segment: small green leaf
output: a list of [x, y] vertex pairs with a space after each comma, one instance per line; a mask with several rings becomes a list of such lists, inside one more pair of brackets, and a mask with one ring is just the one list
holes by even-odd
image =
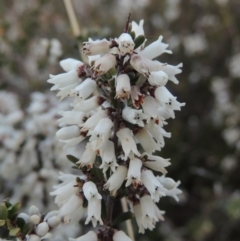
[[10, 230], [9, 235], [12, 236], [16, 236], [16, 235], [20, 230], [20, 228], [14, 228]]
[[4, 202], [6, 207], [9, 208], [13, 205], [9, 202], [7, 201]]
[[86, 198], [84, 198], [83, 205], [84, 208], [87, 208], [88, 206], [88, 202]]
[[128, 212], [123, 213], [118, 216], [113, 222], [114, 225], [116, 225], [129, 219], [131, 219], [135, 216], [134, 215], [132, 212], [128, 211]]
[[136, 49], [143, 44], [145, 40], [145, 36], [141, 35], [139, 35], [134, 41], [135, 45], [134, 49]]
[[133, 40], [135, 39], [136, 35], [134, 31], [131, 31], [130, 34]]
[[132, 23], [129, 23], [128, 30], [129, 35], [132, 31]]
[[22, 230], [25, 224], [25, 220], [24, 219], [19, 217], [18, 219], [17, 217], [16, 223], [19, 228], [21, 228], [21, 230]]
[[21, 206], [21, 203], [19, 202], [17, 203], [16, 203], [12, 206], [11, 210], [8, 211], [8, 217], [10, 218], [17, 214], [17, 213], [19, 210]]
[[29, 233], [29, 232], [32, 228], [32, 224], [28, 223], [26, 224], [25, 224], [22, 230], [22, 233], [25, 235]]
[[0, 220], [0, 226], [3, 226], [5, 224], [5, 220]]
[[93, 166], [93, 171], [96, 176], [102, 181], [104, 180], [104, 176], [102, 171], [103, 170], [98, 167], [97, 166], [95, 163]]
[[79, 159], [71, 155], [67, 155], [68, 160], [72, 162], [72, 163], [76, 165], [77, 164], [75, 163], [79, 161]]
[[1, 205], [0, 206], [0, 219], [2, 220], [6, 220], [8, 216], [8, 211], [6, 207], [7, 206]]

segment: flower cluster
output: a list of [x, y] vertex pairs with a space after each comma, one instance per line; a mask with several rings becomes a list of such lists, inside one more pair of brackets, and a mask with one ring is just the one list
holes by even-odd
[[50, 75], [49, 83], [53, 84], [52, 90], [58, 90], [57, 95], [61, 100], [69, 96], [73, 100], [71, 104], [72, 110], [62, 112], [59, 121], [60, 129], [56, 134], [60, 141], [65, 144], [65, 148], [78, 145], [82, 141], [86, 141], [85, 152], [74, 162], [84, 174], [79, 176], [63, 174], [59, 177], [63, 182], [54, 188], [56, 189], [50, 194], [56, 196], [55, 201], [60, 208], [59, 214], [67, 223], [71, 220], [79, 220], [87, 212], [86, 224], [92, 221], [93, 226], [105, 224], [105, 228], [99, 229], [97, 234], [91, 231], [77, 240], [95, 240], [102, 235], [109, 234], [114, 241], [121, 240], [131, 240], [121, 231], [117, 231], [112, 228], [111, 218], [103, 216], [101, 212], [103, 204], [109, 195], [115, 198], [126, 196], [139, 228], [139, 232], [144, 233], [145, 229], [153, 229], [158, 221], [163, 219], [164, 212], [159, 209], [157, 204], [162, 196], [170, 196], [178, 200], [178, 196], [181, 192], [178, 188], [180, 182], [165, 176], [167, 172], [166, 167], [170, 165], [169, 159], [160, 157], [159, 153], [165, 144], [164, 138], [168, 138], [172, 135], [163, 128], [169, 118], [175, 118], [175, 111], [179, 111], [186, 104], [178, 102], [176, 97], [165, 87], [168, 81], [178, 84], [176, 75], [181, 73], [182, 64], [175, 66], [160, 62], [154, 59], [164, 53], [171, 53], [167, 44], [162, 43], [162, 36], [146, 47], [143, 27], [132, 21], [131, 27], [128, 22], [123, 33], [117, 38], [109, 40], [105, 39], [95, 41], [91, 40], [83, 43], [83, 54], [88, 56], [89, 64], [70, 58], [61, 61], [60, 66], [67, 72], [56, 76]]

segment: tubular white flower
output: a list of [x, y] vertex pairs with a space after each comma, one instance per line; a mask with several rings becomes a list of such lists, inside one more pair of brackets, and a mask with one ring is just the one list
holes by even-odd
[[142, 110], [138, 110], [128, 107], [127, 107], [123, 109], [122, 114], [122, 118], [128, 122], [134, 124], [136, 124], [142, 127], [144, 126], [144, 124], [143, 120], [146, 120], [147, 118], [147, 117], [143, 112], [142, 114]]
[[149, 192], [151, 196], [152, 200], [154, 200], [154, 202], [159, 202], [160, 197], [162, 196], [166, 196], [165, 192], [165, 188], [162, 185], [150, 170], [144, 169], [146, 170], [142, 170], [141, 177], [142, 182]]
[[177, 110], [181, 110], [181, 107], [186, 105], [184, 104], [186, 103], [181, 103], [176, 100], [177, 98], [172, 95], [165, 86], [161, 86], [157, 88], [154, 93], [156, 99], [158, 100], [162, 107], [164, 107], [171, 115], [175, 117], [174, 111]]
[[91, 132], [102, 118], [107, 117], [107, 112], [104, 110], [100, 109], [90, 117], [87, 120], [83, 125], [80, 126], [82, 126], [81, 131], [88, 131], [89, 134], [91, 134]]
[[102, 197], [98, 192], [96, 185], [92, 181], [89, 181], [85, 182], [82, 188], [83, 190], [84, 195], [89, 202], [92, 198], [99, 199], [99, 200], [103, 198]]
[[142, 156], [143, 157], [147, 159], [147, 160], [143, 162], [143, 165], [155, 171], [158, 171], [163, 173], [164, 174], [168, 173], [166, 172], [168, 171], [164, 168], [170, 165], [172, 164], [168, 161], [171, 159], [165, 159], [159, 156], [155, 156], [147, 153], [143, 153]]
[[79, 137], [80, 133], [80, 130], [78, 126], [74, 125], [72, 126], [64, 127], [62, 128], [58, 131], [57, 131], [56, 135], [59, 139], [64, 140], [73, 139], [71, 138]]
[[142, 128], [140, 131], [139, 129], [136, 135], [135, 133], [135, 137], [139, 142], [143, 148], [146, 152], [151, 153], [157, 150], [161, 150], [160, 146], [156, 143], [152, 136], [146, 129], [147, 128]]
[[132, 31], [135, 32], [135, 37], [138, 37], [140, 35], [144, 35], [144, 31], [143, 27], [144, 21], [143, 19], [141, 20], [140, 21], [138, 25], [135, 21], [132, 21]]
[[150, 71], [146, 61], [147, 59], [142, 56], [143, 55], [133, 53], [131, 57], [130, 63], [133, 68], [138, 72], [144, 76], [144, 77], [149, 78], [150, 74]]
[[140, 156], [140, 154], [137, 148], [135, 141], [133, 137], [133, 135], [132, 131], [128, 128], [122, 128], [117, 132], [117, 136], [119, 139], [121, 143], [122, 147], [123, 150], [125, 155], [124, 159], [126, 160], [128, 157], [132, 158], [134, 154], [138, 156]]
[[55, 202], [58, 206], [62, 206], [64, 204], [68, 201], [70, 197], [78, 193], [79, 192], [79, 188], [74, 185], [78, 184], [76, 182], [76, 178], [79, 176], [74, 175], [70, 175], [62, 173], [60, 173], [59, 179], [63, 181], [64, 182], [60, 184], [53, 187], [55, 190], [52, 192], [50, 192], [51, 197], [52, 196], [56, 196], [55, 198]]
[[103, 225], [103, 222], [101, 218], [101, 200], [94, 197], [95, 198], [91, 198], [88, 202], [88, 216], [85, 222], [85, 224], [88, 224], [91, 220], [94, 228], [95, 226], [96, 228], [98, 222], [101, 224], [99, 225]]
[[106, 184], [104, 185], [104, 189], [108, 189], [110, 192], [111, 196], [115, 196], [115, 195], [117, 191], [121, 186], [125, 179], [127, 175], [127, 168], [125, 166], [119, 165], [116, 170], [111, 176], [108, 180]]
[[60, 97], [60, 101], [67, 97], [68, 96], [72, 95], [71, 94], [71, 91], [79, 84], [77, 83], [73, 83], [75, 84], [71, 84], [71, 85], [60, 88], [59, 87], [60, 91], [56, 94], [58, 95], [55, 96]]
[[118, 39], [117, 41], [119, 45], [118, 47], [120, 51], [121, 55], [124, 55], [128, 53], [132, 54], [135, 45], [133, 40], [131, 36], [127, 33], [122, 33]]
[[176, 75], [182, 72], [182, 70], [180, 68], [184, 65], [181, 63], [176, 66], [171, 65], [162, 63], [158, 61], [152, 61], [148, 59], [145, 59], [145, 62], [148, 67], [150, 72], [157, 71], [161, 71], [165, 72], [168, 76], [169, 80], [176, 84], [180, 83], [179, 82], [175, 76]]
[[101, 39], [103, 40], [98, 40], [86, 42], [83, 42], [83, 54], [88, 55], [92, 55], [103, 54], [107, 53], [110, 49], [111, 42], [106, 40], [107, 39]]
[[54, 86], [50, 89], [52, 90], [56, 90], [65, 87], [70, 86], [74, 84], [78, 84], [81, 80], [80, 78], [79, 80], [78, 74], [76, 70], [71, 70], [71, 71], [57, 75], [50, 75], [50, 79], [47, 80], [48, 83], [54, 84]]
[[150, 71], [150, 75], [148, 79], [148, 80], [150, 84], [150, 85], [155, 86], [159, 86], [166, 85], [166, 84], [168, 80], [168, 76], [165, 72], [161, 71], [152, 71], [151, 73]]
[[168, 178], [163, 175], [161, 177], [157, 176], [157, 178], [159, 181], [166, 189], [167, 190], [166, 195], [169, 196], [173, 197], [178, 203], [179, 199], [177, 195], [181, 194], [183, 192], [177, 187], [182, 183], [179, 181], [175, 182], [172, 178]]
[[164, 215], [165, 213], [165, 211], [160, 210], [154, 202], [153, 204], [155, 213], [158, 219], [159, 220], [164, 221], [163, 213]]
[[93, 231], [89, 231], [88, 233], [79, 237], [75, 239], [73, 238], [69, 238], [69, 241], [98, 241], [98, 239], [97, 234]]
[[116, 81], [116, 97], [114, 98], [120, 99], [124, 99], [129, 98], [131, 90], [130, 78], [129, 77], [127, 74], [119, 74], [121, 75], [117, 76]]
[[100, 155], [102, 159], [102, 164], [98, 167], [104, 170], [102, 171], [105, 172], [108, 170], [109, 166], [114, 173], [117, 166], [118, 166], [116, 158], [115, 153], [114, 143], [111, 141], [107, 140], [106, 142], [100, 151]]
[[94, 129], [92, 133], [92, 135], [90, 139], [91, 145], [93, 149], [93, 150], [97, 150], [103, 146], [106, 142], [110, 136], [112, 131], [113, 123], [108, 117], [105, 117], [100, 120]]
[[78, 103], [75, 105], [74, 106], [73, 110], [85, 112], [87, 112], [97, 109], [105, 100], [105, 98], [100, 96], [94, 96], [88, 99]]
[[144, 113], [148, 115], [151, 119], [152, 116], [153, 119], [157, 119], [158, 117], [157, 111], [156, 111], [158, 107], [158, 105], [156, 101], [153, 97], [149, 96], [145, 96], [143, 100], [142, 106]]
[[35, 231], [37, 235], [42, 237], [46, 235], [49, 230], [49, 226], [47, 222], [44, 222], [40, 223], [40, 224], [36, 226]]
[[114, 54], [110, 53], [106, 54], [102, 57], [96, 60], [92, 68], [95, 71], [94, 76], [101, 75], [105, 74], [107, 72], [116, 65], [116, 58]]
[[84, 63], [78, 60], [72, 58], [68, 58], [60, 61], [60, 65], [63, 69], [64, 71], [68, 72], [72, 70], [76, 70], [77, 69], [83, 65], [84, 65]]
[[131, 86], [131, 96], [132, 102], [135, 108], [139, 108], [141, 103], [142, 105], [144, 102], [144, 97], [143, 93], [142, 95], [138, 86]]
[[97, 153], [92, 148], [89, 144], [86, 147], [86, 148], [83, 154], [78, 162], [76, 162], [76, 164], [80, 164], [79, 168], [80, 167], [81, 169], [82, 167], [86, 166], [89, 171], [92, 167], [95, 161]]
[[172, 54], [172, 51], [170, 50], [166, 50], [169, 45], [162, 42], [163, 37], [161, 36], [159, 36], [158, 40], [157, 40], [146, 47], [141, 51], [141, 55], [149, 59], [153, 59], [159, 56], [164, 53], [167, 53]]
[[156, 122], [150, 121], [151, 122], [147, 123], [146, 127], [147, 129], [158, 143], [161, 148], [165, 146], [165, 144], [164, 137], [169, 138], [171, 137], [171, 133], [166, 132], [161, 126], [162, 125], [158, 125], [154, 123]]
[[69, 223], [69, 221], [75, 213], [81, 206], [82, 208], [83, 200], [81, 196], [75, 194], [73, 195], [72, 195], [64, 205], [60, 207], [60, 209], [59, 216], [64, 218], [64, 222], [67, 223]]
[[159, 220], [158, 219], [155, 212], [154, 207], [154, 203], [150, 196], [148, 195], [146, 195], [141, 198], [140, 197], [140, 202], [142, 214], [142, 224], [146, 230], [147, 228], [151, 230], [155, 227], [155, 223]]
[[79, 85], [73, 90], [72, 94], [76, 96], [81, 100], [84, 100], [90, 96], [95, 90], [97, 86], [96, 83], [97, 82], [91, 79], [92, 78], [88, 78], [86, 79]]
[[140, 159], [136, 158], [135, 158], [131, 160], [130, 161], [129, 167], [127, 175], [127, 181], [125, 186], [127, 187], [128, 186], [132, 183], [135, 189], [140, 184], [142, 184], [141, 179], [141, 175], [142, 161]]
[[132, 239], [131, 239], [122, 231], [116, 231], [113, 236], [113, 241], [132, 241]]
[[145, 229], [142, 223], [143, 221], [142, 217], [143, 215], [141, 209], [141, 205], [139, 204], [135, 204], [137, 205], [133, 205], [133, 210], [137, 224], [139, 228], [139, 231], [138, 232], [143, 234], [145, 233]]
[[84, 135], [80, 135], [79, 137], [71, 138], [73, 139], [64, 140], [60, 140], [60, 142], [65, 143], [64, 148], [65, 149], [69, 147], [75, 146], [77, 145], [85, 139], [87, 137]]
[[82, 124], [84, 120], [87, 116], [86, 113], [79, 111], [61, 111], [59, 114], [63, 117], [59, 119], [58, 118], [58, 122], [60, 127], [66, 125], [78, 125]]

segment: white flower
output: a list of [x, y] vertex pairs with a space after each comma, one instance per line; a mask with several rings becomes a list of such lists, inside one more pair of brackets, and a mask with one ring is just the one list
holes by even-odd
[[143, 100], [142, 106], [144, 113], [148, 115], [151, 118], [156, 119], [158, 118], [158, 114], [156, 110], [157, 110], [158, 106], [157, 102], [156, 101], [153, 97], [149, 96], [145, 96]]
[[129, 98], [131, 89], [130, 79], [128, 75], [124, 74], [119, 74], [121, 75], [117, 76], [116, 81], [116, 97], [114, 98], [121, 99]]
[[73, 110], [78, 111], [87, 112], [97, 109], [105, 100], [105, 98], [100, 96], [94, 96], [88, 99], [78, 103], [75, 105], [74, 106]]
[[57, 97], [60, 97], [60, 101], [67, 97], [68, 96], [72, 95], [71, 94], [71, 92], [78, 84], [79, 83], [75, 83], [61, 88], [58, 88], [61, 90], [57, 93]]
[[135, 32], [135, 37], [137, 37], [141, 35], [144, 35], [144, 31], [143, 27], [144, 21], [143, 19], [141, 20], [140, 21], [138, 25], [135, 21], [132, 21], [132, 31]]
[[119, 139], [121, 143], [122, 147], [123, 150], [125, 155], [124, 159], [126, 160], [129, 156], [133, 157], [133, 154], [140, 156], [140, 153], [138, 152], [135, 140], [134, 140], [132, 131], [128, 128], [122, 128], [117, 132], [117, 136]]
[[[53, 187], [56, 190], [50, 193], [51, 196], [56, 196], [55, 201], [55, 203], [59, 206], [61, 206], [67, 202], [71, 196], [76, 195], [79, 191], [79, 187], [76, 187], [77, 181], [76, 183], [76, 178], [80, 176], [69, 174], [60, 173], [59, 179], [64, 182]], [[83, 178], [82, 176], [81, 178]]]
[[162, 196], [166, 196], [165, 191], [165, 189], [154, 175], [152, 172], [152, 171], [145, 169], [146, 170], [142, 170], [141, 177], [142, 182], [149, 192], [151, 196], [151, 197], [154, 201], [155, 202], [159, 202], [160, 197]]
[[162, 43], [163, 36], [159, 36], [158, 40], [157, 40], [146, 47], [141, 51], [141, 55], [145, 57], [146, 58], [151, 59], [151, 60], [159, 56], [164, 53], [167, 53], [172, 54], [172, 51], [168, 50], [166, 50], [168, 46], [168, 44]]
[[170, 138], [171, 137], [171, 133], [166, 132], [161, 126], [162, 125], [155, 124], [155, 122], [153, 121], [149, 121], [151, 122], [147, 123], [146, 127], [149, 132], [150, 132], [153, 137], [157, 142], [160, 147], [164, 147], [165, 145], [164, 137]]
[[90, 169], [91, 169], [95, 161], [97, 153], [92, 148], [89, 144], [86, 147], [86, 148], [80, 159], [76, 164], [80, 164], [79, 168], [80, 167], [81, 168], [85, 166], [87, 166], [88, 171]]
[[[60, 217], [64, 217], [64, 221], [65, 223], [69, 223], [69, 220], [73, 217], [71, 216], [75, 215], [77, 210], [79, 210], [80, 206], [82, 209], [83, 199], [79, 195], [73, 194], [64, 205], [60, 207], [59, 215]], [[84, 214], [84, 212], [80, 212], [82, 216], [79, 216], [79, 220]]]
[[143, 234], [145, 233], [145, 229], [142, 223], [143, 222], [142, 215], [143, 217], [140, 204], [139, 203], [135, 205], [133, 205], [133, 210], [137, 224], [139, 228], [139, 233], [143, 233]]
[[70, 125], [78, 125], [82, 124], [84, 120], [86, 117], [86, 113], [79, 111], [63, 111], [59, 113], [62, 117], [63, 118], [58, 119], [59, 126]]
[[132, 239], [131, 239], [122, 231], [116, 231], [113, 236], [113, 241], [132, 241]]
[[168, 173], [166, 172], [168, 171], [164, 168], [170, 165], [172, 164], [168, 161], [171, 159], [165, 159], [159, 156], [157, 156], [151, 155], [147, 153], [143, 153], [142, 156], [147, 159], [147, 160], [143, 162], [143, 165], [147, 167], [153, 169], [151, 170], [162, 172], [164, 174]]
[[106, 142], [110, 136], [112, 131], [113, 123], [108, 117], [105, 117], [100, 120], [94, 129], [92, 133], [92, 135], [90, 139], [91, 145], [93, 149], [93, 150], [97, 150], [103, 146]]
[[42, 237], [46, 235], [49, 230], [49, 226], [47, 222], [44, 222], [40, 223], [40, 224], [36, 226], [35, 230], [36, 234]]
[[82, 126], [81, 131], [88, 131], [88, 134], [92, 133], [91, 132], [102, 118], [107, 117], [107, 112], [104, 110], [100, 109], [90, 117], [87, 120]]
[[93, 231], [89, 231], [87, 234], [83, 235], [78, 238], [74, 239], [75, 238], [69, 238], [69, 241], [98, 241], [98, 239], [97, 234]]
[[102, 57], [96, 60], [92, 68], [94, 71], [94, 76], [106, 74], [104, 73], [108, 72], [111, 68], [115, 67], [116, 63], [116, 58], [114, 54], [110, 53], [106, 54]]
[[148, 79], [148, 80], [150, 84], [150, 85], [155, 86], [159, 86], [166, 85], [166, 84], [168, 80], [168, 76], [165, 72], [161, 71], [152, 71], [151, 73], [150, 71], [150, 75]]
[[110, 192], [111, 196], [115, 196], [115, 195], [117, 191], [121, 186], [125, 179], [127, 175], [127, 168], [125, 166], [119, 165], [116, 170], [111, 176], [108, 180], [106, 184], [104, 185], [104, 189], [108, 189]]
[[159, 145], [155, 141], [152, 136], [146, 129], [147, 128], [143, 128], [139, 130], [138, 131], [136, 135], [135, 133], [135, 137], [139, 142], [143, 148], [146, 152], [151, 153], [157, 150], [159, 150], [161, 149]]
[[80, 100], [84, 100], [90, 96], [95, 90], [97, 86], [96, 83], [97, 82], [91, 79], [92, 78], [88, 78], [84, 80], [81, 84], [76, 87], [75, 88], [72, 93], [73, 95], [77, 96]]
[[147, 59], [142, 56], [143, 55], [133, 53], [131, 57], [130, 63], [133, 68], [138, 72], [144, 76], [144, 77], [149, 78], [150, 74], [149, 68], [147, 64]]
[[84, 65], [84, 63], [78, 60], [72, 58], [68, 58], [60, 61], [60, 65], [63, 69], [64, 71], [68, 72], [72, 70], [76, 70], [83, 65]]
[[157, 178], [162, 185], [163, 185], [165, 189], [166, 187], [167, 192], [165, 192], [167, 196], [171, 196], [172, 197], [177, 201], [179, 201], [179, 199], [177, 195], [181, 194], [183, 192], [177, 187], [182, 183], [179, 181], [175, 182], [172, 178], [165, 177], [163, 174], [161, 177], [157, 176]]
[[132, 183], [135, 189], [140, 184], [142, 184], [141, 179], [141, 175], [142, 161], [140, 160], [141, 159], [135, 158], [131, 160], [130, 161], [127, 177], [127, 181], [125, 186], [127, 187], [128, 186]]
[[54, 85], [51, 89], [51, 90], [55, 90], [70, 86], [74, 84], [79, 84], [77, 83], [81, 82], [81, 79], [79, 79], [78, 74], [76, 70], [71, 70], [71, 71], [57, 75], [50, 75], [50, 79], [47, 80], [48, 83], [54, 84]]
[[127, 33], [122, 33], [118, 39], [118, 41], [117, 41], [119, 45], [118, 47], [120, 51], [121, 55], [124, 55], [128, 53], [132, 54], [131, 53], [133, 52], [134, 48], [135, 45], [133, 40], [131, 36]]
[[109, 166], [114, 173], [117, 166], [118, 166], [116, 158], [115, 153], [114, 143], [111, 141], [107, 140], [106, 142], [100, 151], [100, 155], [102, 159], [102, 163], [99, 168], [103, 169], [103, 172], [105, 172], [108, 170]]
[[131, 87], [131, 96], [132, 102], [135, 108], [139, 108], [141, 103], [142, 105], [144, 102], [144, 96], [140, 91], [139, 87], [134, 85], [132, 86]]
[[82, 188], [83, 190], [84, 195], [89, 202], [92, 198], [99, 199], [99, 200], [103, 198], [102, 197], [98, 192], [96, 185], [92, 181], [89, 181], [85, 182]]
[[128, 107], [127, 107], [123, 109], [122, 114], [122, 118], [128, 122], [134, 124], [136, 124], [142, 127], [144, 126], [144, 124], [143, 120], [146, 120], [147, 118], [147, 117], [143, 112], [142, 114], [142, 110], [138, 110]]
[[99, 225], [103, 225], [103, 222], [101, 218], [101, 200], [94, 197], [95, 198], [91, 198], [88, 202], [88, 216], [85, 222], [85, 224], [88, 224], [91, 220], [93, 225], [95, 228], [96, 226], [98, 221], [101, 224]]
[[111, 42], [106, 40], [107, 39], [101, 39], [103, 40], [98, 40], [87, 42], [83, 42], [83, 54], [88, 55], [92, 55], [103, 54], [107, 53], [110, 49]]

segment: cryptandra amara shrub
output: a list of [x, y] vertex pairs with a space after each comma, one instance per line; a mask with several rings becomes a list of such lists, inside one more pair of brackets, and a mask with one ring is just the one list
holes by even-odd
[[[79, 175], [61, 173], [59, 178], [62, 182], [54, 188], [50, 195], [55, 196], [55, 203], [59, 206], [59, 210], [42, 215], [35, 206], [31, 207], [28, 214], [23, 213], [19, 214], [12, 235], [16, 235], [19, 239], [25, 238], [31, 241], [37, 241], [51, 236], [50, 231], [60, 223], [77, 222], [85, 217], [85, 224], [92, 223], [94, 228], [99, 225], [97, 229], [90, 231], [75, 240], [80, 241], [127, 241], [131, 240], [123, 231], [115, 229], [119, 222], [135, 217], [140, 233], [144, 233], [146, 228], [152, 230], [159, 220], [164, 220], [163, 213], [157, 205], [161, 197], [170, 196], [178, 201], [178, 196], [181, 192], [178, 188], [180, 181], [175, 182], [172, 178], [166, 177], [167, 172], [166, 167], [170, 165], [170, 160], [158, 155], [165, 144], [164, 138], [168, 138], [172, 135], [164, 130], [164, 126], [169, 118], [175, 118], [175, 111], [180, 110], [184, 103], [179, 103], [165, 86], [170, 80], [177, 85], [178, 81], [174, 75], [181, 73], [182, 64], [175, 66], [160, 62], [154, 59], [164, 53], [171, 53], [167, 44], [162, 43], [162, 35], [152, 44], [145, 47], [145, 39], [142, 19], [139, 24], [133, 21], [130, 25], [128, 20], [123, 33], [117, 38], [108, 40], [106, 39], [84, 42], [82, 51], [88, 58], [88, 64], [69, 58], [61, 61], [60, 65], [66, 73], [55, 75], [50, 75], [49, 83], [53, 84], [51, 90], [58, 90], [57, 96], [61, 99], [72, 98], [71, 111], [61, 111], [59, 122], [61, 128], [56, 134], [57, 138], [65, 144], [64, 148], [75, 146], [81, 142], [85, 143], [85, 150], [81, 156], [77, 157], [69, 155], [68, 157], [79, 170]], [[130, 207], [131, 211], [120, 214], [117, 218], [113, 219], [114, 202], [122, 198], [126, 198]], [[5, 226], [9, 217], [8, 207], [14, 207], [6, 201], [5, 206], [1, 206], [2, 212], [6, 213], [5, 218], [0, 225]]]

